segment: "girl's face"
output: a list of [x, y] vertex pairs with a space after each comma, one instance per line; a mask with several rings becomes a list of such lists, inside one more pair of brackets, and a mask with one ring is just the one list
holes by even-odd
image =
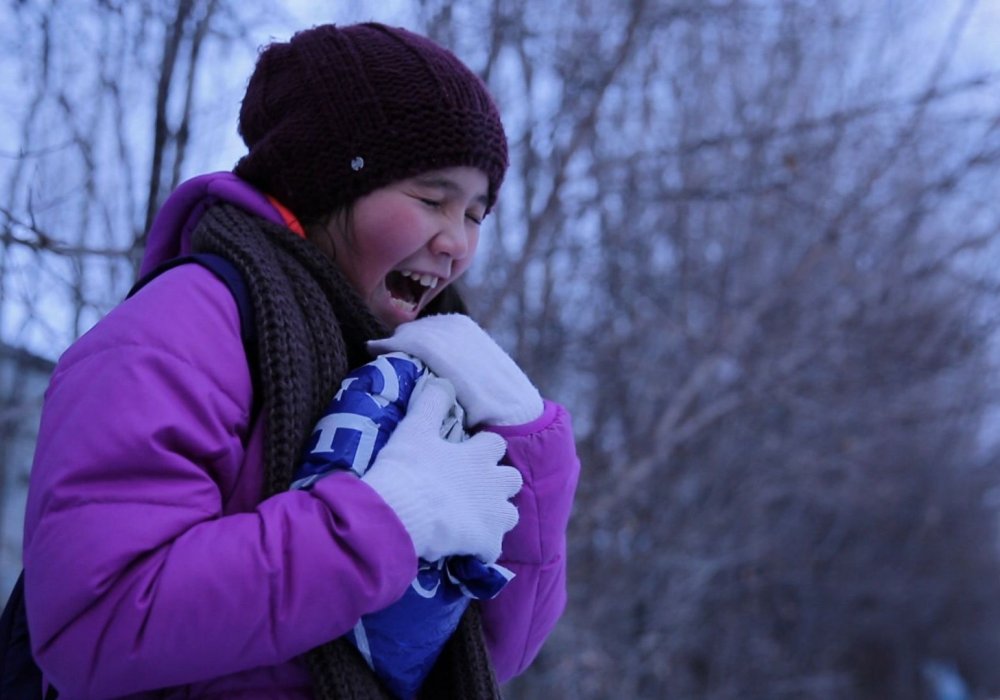
[[481, 170], [469, 167], [453, 167], [432, 171], [390, 184], [355, 201], [347, 216], [334, 216], [324, 229], [310, 237], [333, 258], [376, 317], [391, 329], [405, 322], [414, 320], [426, 305], [470, 267], [478, 242], [480, 225], [487, 209], [488, 178]]

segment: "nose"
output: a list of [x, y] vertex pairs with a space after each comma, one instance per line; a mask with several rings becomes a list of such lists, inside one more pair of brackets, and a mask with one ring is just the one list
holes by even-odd
[[471, 235], [466, 229], [465, 221], [463, 216], [463, 222], [458, 222], [450, 220], [443, 224], [440, 230], [430, 241], [430, 249], [436, 255], [447, 255], [451, 258], [457, 260], [464, 259], [469, 253], [471, 246]]

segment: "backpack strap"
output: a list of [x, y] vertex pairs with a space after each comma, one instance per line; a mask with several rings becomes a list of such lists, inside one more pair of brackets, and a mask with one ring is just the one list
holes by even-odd
[[256, 327], [252, 303], [248, 287], [242, 274], [231, 261], [219, 255], [211, 253], [193, 253], [168, 260], [156, 267], [136, 282], [126, 296], [128, 299], [154, 279], [165, 272], [181, 265], [191, 263], [198, 264], [209, 270], [226, 285], [237, 304], [240, 322], [241, 338], [250, 370], [255, 399], [251, 416], [255, 416], [258, 408], [259, 383], [259, 367], [257, 359]]
[[[35, 662], [31, 651], [24, 596], [24, 573], [22, 569], [0, 617], [0, 698], [42, 698], [42, 673]], [[57, 697], [55, 688], [50, 685], [45, 697], [47, 699]]]

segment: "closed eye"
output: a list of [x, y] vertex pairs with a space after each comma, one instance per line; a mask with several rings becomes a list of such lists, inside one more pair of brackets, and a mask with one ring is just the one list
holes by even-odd
[[[439, 209], [446, 206], [446, 200], [436, 199], [417, 195], [413, 195], [416, 200], [428, 207], [434, 209]], [[475, 211], [470, 211], [465, 214], [465, 218], [476, 225], [481, 226], [486, 214], [479, 214]]]

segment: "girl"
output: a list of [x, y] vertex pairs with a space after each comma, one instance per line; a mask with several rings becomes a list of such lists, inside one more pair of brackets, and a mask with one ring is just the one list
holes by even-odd
[[[515, 363], [467, 316], [440, 313], [462, 307], [451, 286], [473, 261], [481, 221], [494, 205], [507, 165], [506, 139], [494, 103], [481, 81], [450, 53], [422, 36], [377, 24], [315, 27], [261, 53], [240, 110], [240, 132], [249, 149], [232, 173], [209, 174], [184, 183], [166, 202], [149, 234], [143, 273], [189, 251], [221, 254], [237, 268], [252, 297], [256, 344], [244, 348], [236, 302], [224, 283], [201, 265], [180, 265], [158, 275], [69, 349], [60, 361], [48, 390], [29, 492], [25, 532], [25, 594], [33, 651], [46, 679], [65, 697], [379, 698], [387, 693], [345, 635], [364, 617], [399, 600], [418, 573], [418, 561], [460, 554], [499, 564], [516, 574], [496, 598], [468, 607], [419, 693], [426, 698], [498, 697], [497, 685], [523, 671], [536, 655], [565, 604], [565, 533], [579, 469], [566, 410], [543, 399]], [[390, 350], [416, 355], [443, 379], [426, 383], [364, 477], [335, 470], [304, 490], [288, 488], [315, 423], [347, 372]], [[451, 386], [475, 436], [460, 443], [445, 442], [438, 430], [452, 403]]]

